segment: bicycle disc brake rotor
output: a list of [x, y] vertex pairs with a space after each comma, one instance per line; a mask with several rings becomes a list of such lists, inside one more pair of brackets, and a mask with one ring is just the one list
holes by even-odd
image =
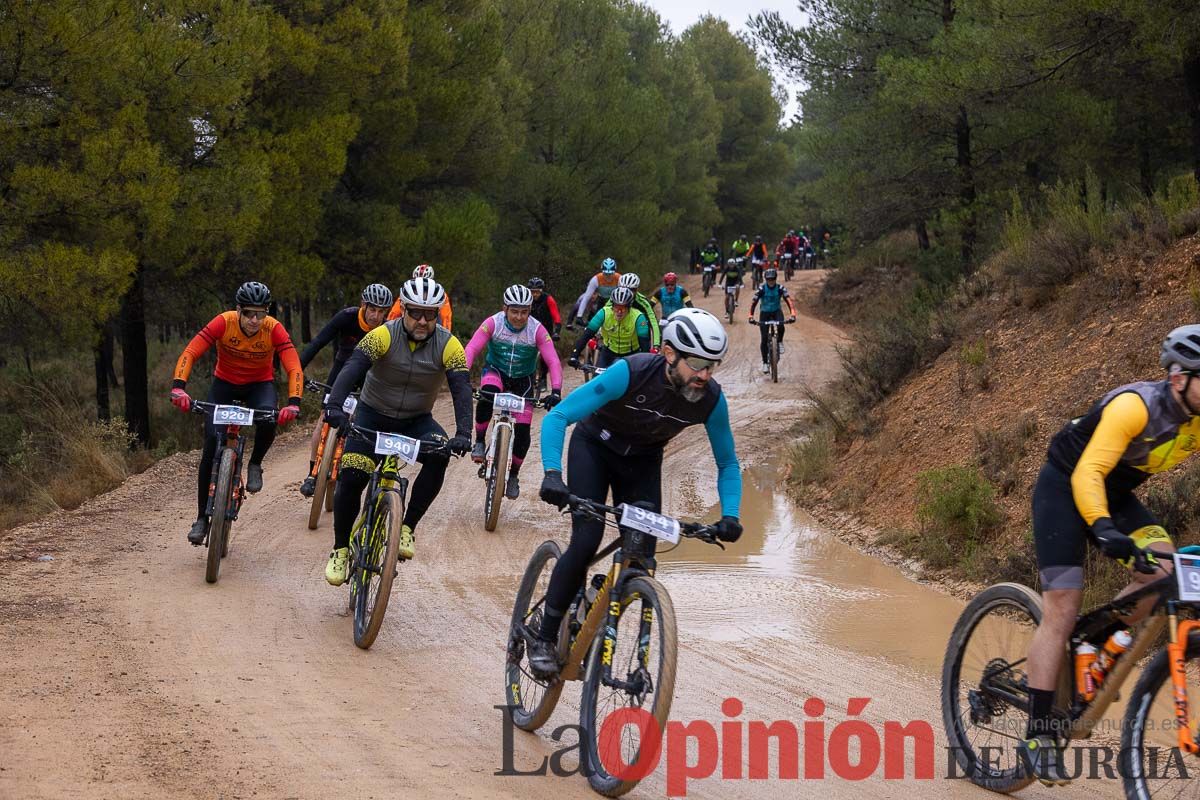
[[994, 717], [1002, 715], [1009, 706], [1009, 703], [992, 690], [994, 686], [1017, 688], [1024, 685], [1023, 676], [1019, 678], [1006, 659], [998, 658], [989, 662], [985, 668], [979, 686], [968, 691], [971, 722], [978, 725], [990, 723]]

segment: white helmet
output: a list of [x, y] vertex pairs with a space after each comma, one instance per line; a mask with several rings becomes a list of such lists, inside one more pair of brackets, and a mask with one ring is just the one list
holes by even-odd
[[619, 279], [619, 286], [628, 288], [632, 290], [637, 290], [640, 286], [640, 279], [638, 275], [630, 272], [626, 272], [621, 275]]
[[611, 301], [614, 306], [630, 306], [634, 299], [633, 291], [627, 287], [618, 286], [611, 294]]
[[728, 350], [728, 338], [723, 325], [713, 314], [699, 308], [684, 308], [676, 311], [670, 315], [661, 335], [662, 342], [670, 345], [681, 355], [698, 357], [718, 361], [723, 359]]
[[367, 286], [362, 292], [361, 297], [363, 302], [376, 307], [389, 308], [393, 305], [393, 296], [391, 290], [382, 284], [374, 283]]
[[528, 307], [532, 305], [533, 299], [531, 290], [525, 286], [516, 284], [507, 288], [503, 295], [503, 304], [507, 306]]
[[414, 268], [411, 277], [414, 278], [425, 278], [434, 279], [435, 275], [433, 267], [427, 264], [421, 264]]
[[432, 308], [439, 308], [444, 304], [446, 297], [445, 292], [441, 285], [429, 278], [414, 278], [404, 283], [400, 291], [400, 299], [405, 306], [410, 306]]

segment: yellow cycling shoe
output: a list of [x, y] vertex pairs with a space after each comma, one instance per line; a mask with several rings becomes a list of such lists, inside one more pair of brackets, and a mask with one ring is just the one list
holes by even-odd
[[414, 555], [414, 536], [413, 529], [407, 525], [402, 525], [398, 543], [398, 559], [408, 560], [412, 559]]
[[351, 550], [347, 547], [334, 549], [330, 555], [325, 572], [326, 579], [329, 584], [335, 586], [339, 586], [347, 580], [348, 574], [348, 563]]

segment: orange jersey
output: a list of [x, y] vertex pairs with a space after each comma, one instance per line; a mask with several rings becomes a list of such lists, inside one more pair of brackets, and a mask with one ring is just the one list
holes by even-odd
[[275, 318], [267, 316], [255, 336], [246, 336], [238, 322], [238, 311], [232, 310], [218, 315], [191, 340], [177, 361], [174, 374], [174, 381], [186, 382], [196, 360], [215, 344], [217, 349], [215, 376], [230, 383], [240, 385], [257, 382], [273, 381], [274, 377], [273, 357], [277, 352], [288, 375], [288, 398], [301, 397], [303, 386], [303, 376], [297, 352], [284, 326]]
[[[451, 330], [452, 316], [452, 310], [449, 295], [447, 294], [446, 299], [439, 311], [439, 324], [448, 330]], [[396, 299], [387, 317], [388, 321], [400, 318], [404, 312], [404, 308], [402, 302], [398, 299]]]

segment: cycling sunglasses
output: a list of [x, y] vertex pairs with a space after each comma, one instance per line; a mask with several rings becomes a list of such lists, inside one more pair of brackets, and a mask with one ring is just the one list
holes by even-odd
[[410, 318], [419, 321], [423, 320], [428, 321], [434, 321], [438, 319], [439, 313], [439, 309], [420, 309], [411, 307], [406, 309], [406, 312]]
[[697, 372], [705, 370], [713, 371], [721, 362], [718, 360], [713, 360], [692, 356], [684, 356], [683, 359], [692, 370]]
[[239, 313], [250, 319], [264, 319], [267, 317], [269, 312], [266, 310], [250, 310], [243, 308], [239, 308]]

